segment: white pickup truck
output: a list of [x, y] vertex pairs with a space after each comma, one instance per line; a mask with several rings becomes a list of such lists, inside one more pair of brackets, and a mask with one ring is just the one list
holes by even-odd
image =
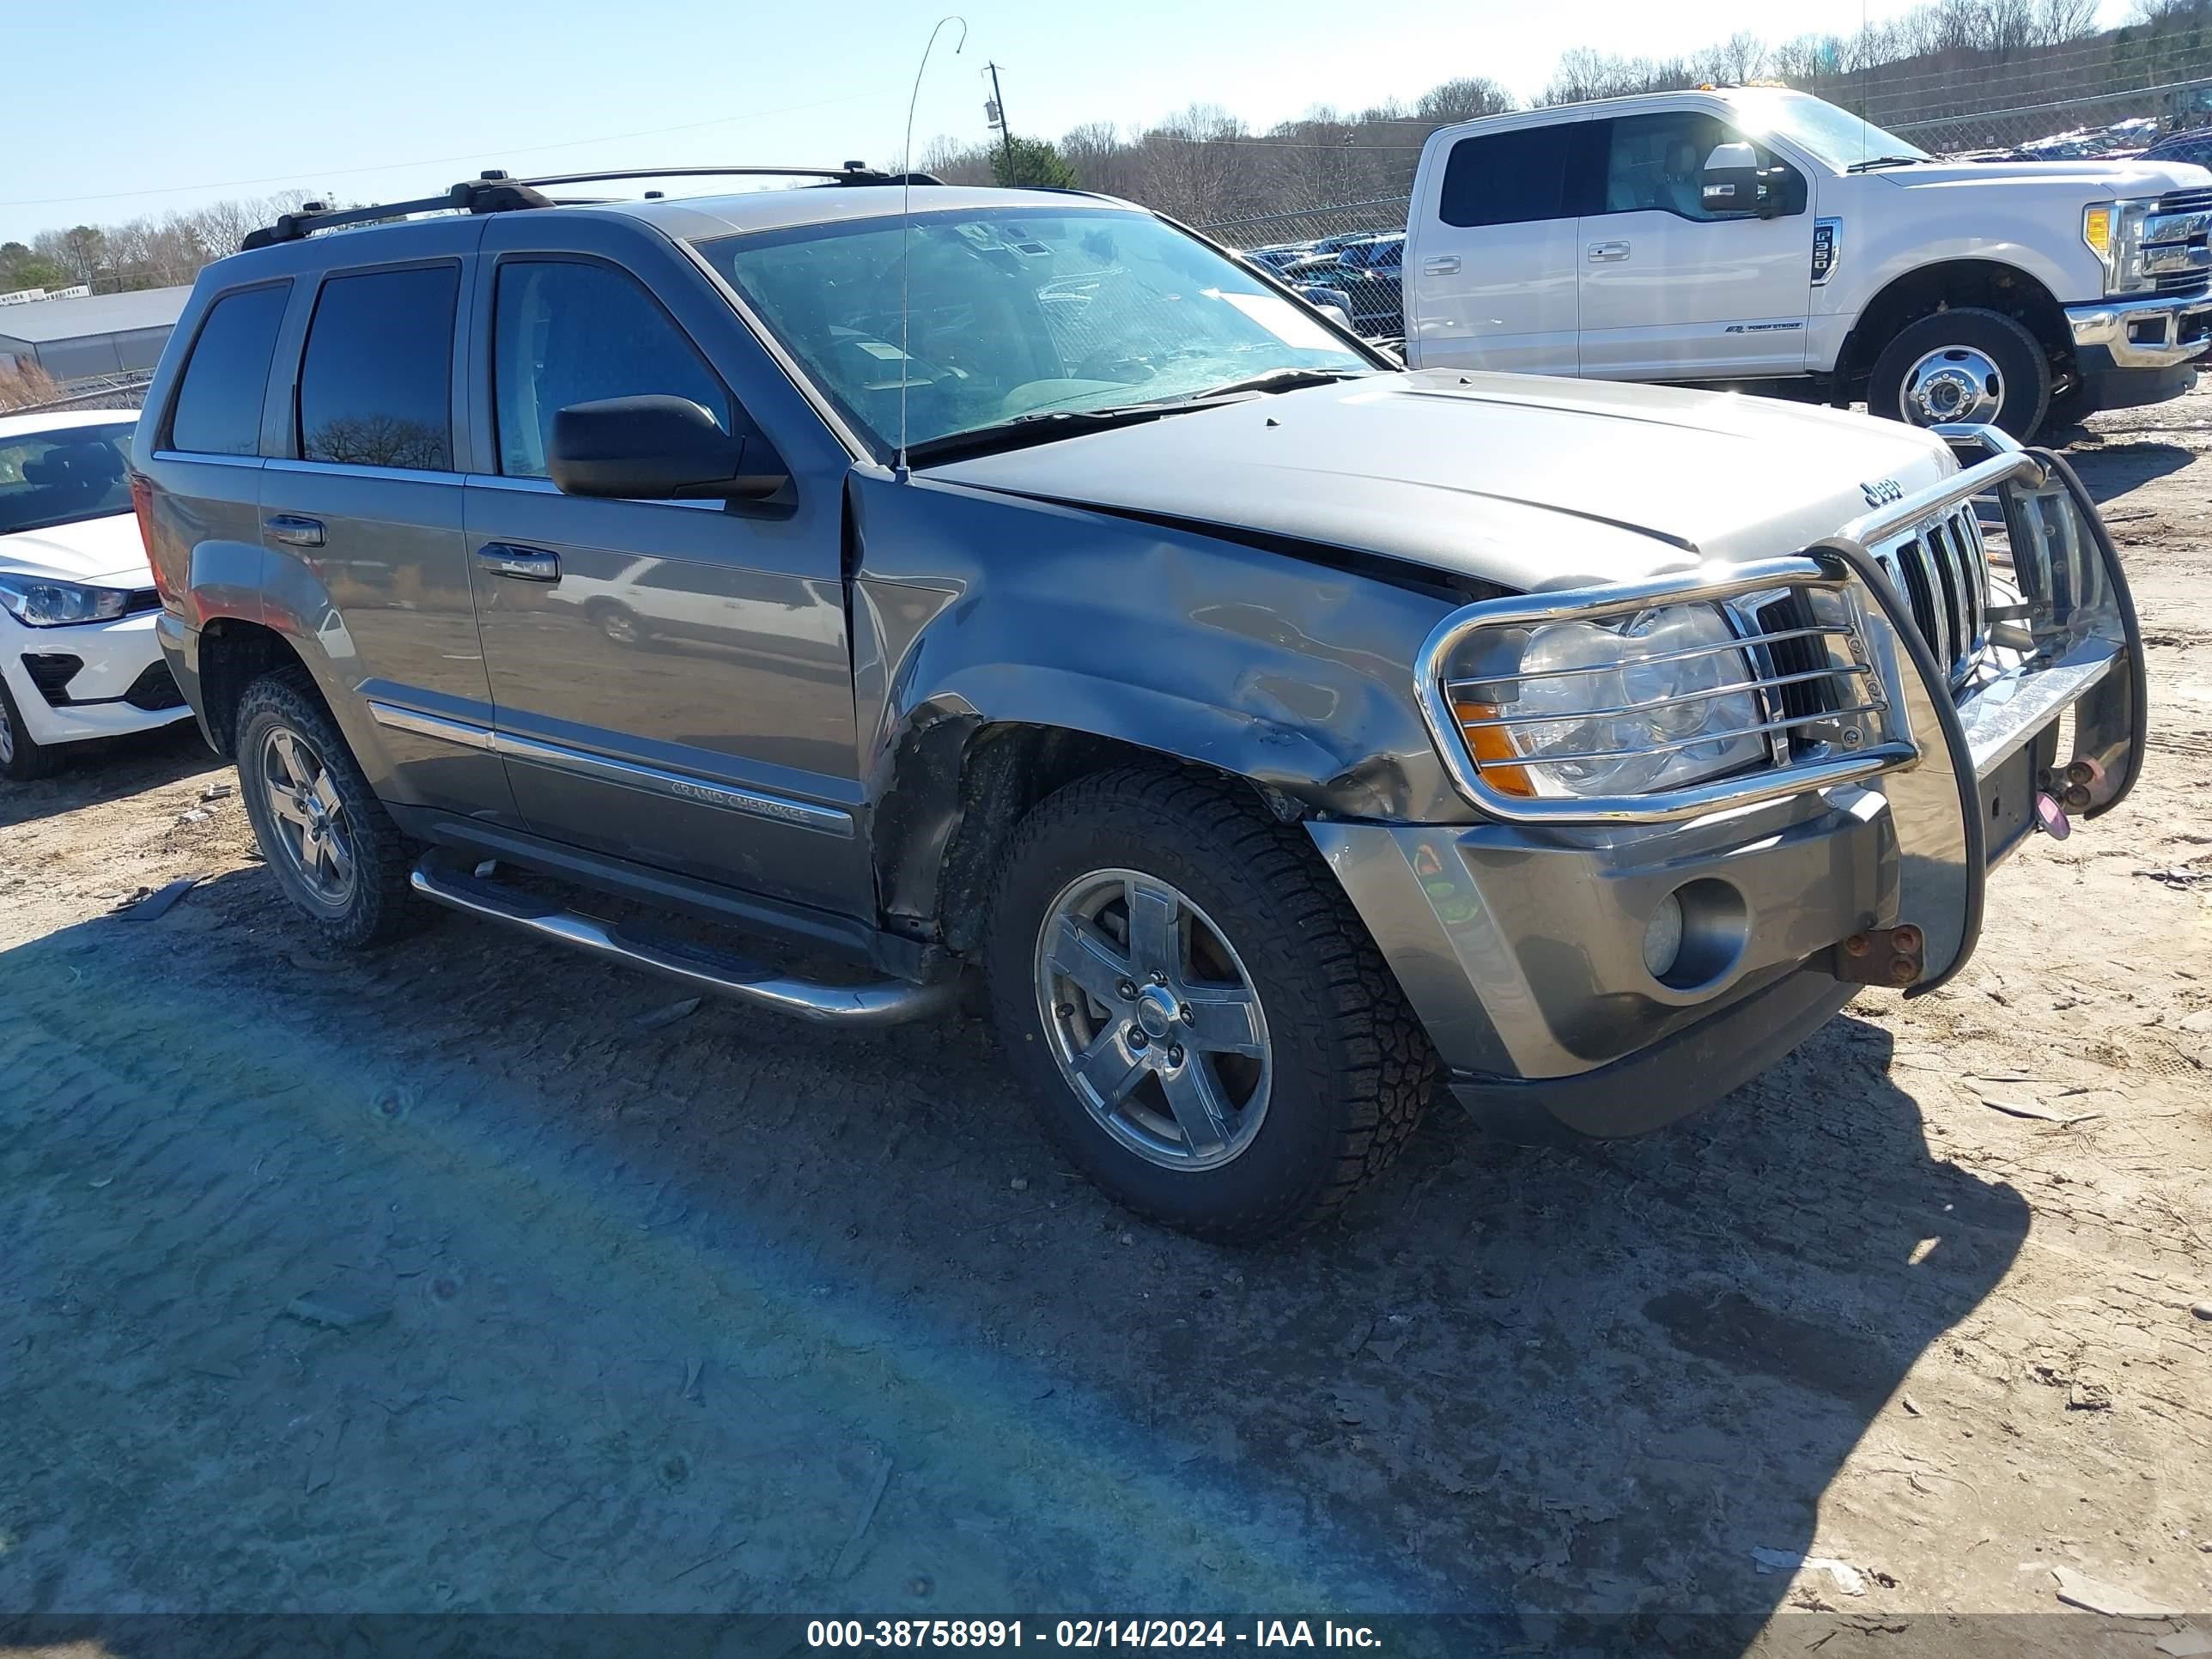
[[1681, 383], [1747, 384], [1843, 403], [1863, 397], [1872, 412], [1920, 424], [1991, 422], [2024, 439], [2045, 422], [2179, 396], [2212, 341], [2212, 171], [2191, 165], [2094, 159], [2035, 163], [1945, 162], [1823, 100], [1779, 88], [1677, 91], [1527, 112], [1438, 129], [1425, 143], [1413, 189], [1403, 288], [1408, 364]]

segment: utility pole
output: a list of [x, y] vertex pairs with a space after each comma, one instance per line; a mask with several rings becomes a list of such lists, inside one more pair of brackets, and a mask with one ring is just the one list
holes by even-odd
[[997, 125], [1002, 136], [1004, 157], [1011, 178], [1013, 163], [1011, 140], [1011, 130], [1006, 119], [999, 80], [999, 66], [993, 61], [987, 64], [987, 70], [992, 78], [993, 97], [988, 109], [993, 123]]

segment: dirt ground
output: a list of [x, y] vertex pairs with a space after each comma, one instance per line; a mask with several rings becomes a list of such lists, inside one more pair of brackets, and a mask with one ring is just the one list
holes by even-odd
[[[1256, 1255], [1206, 1247], [1132, 1221], [1060, 1165], [1030, 1126], [979, 1023], [837, 1036], [714, 1003], [670, 1020], [671, 988], [453, 917], [373, 958], [332, 962], [302, 947], [219, 766], [184, 732], [128, 744], [0, 801], [0, 1613], [198, 1611], [1217, 1612], [1734, 1614], [1719, 1645], [1825, 1656], [1959, 1649], [1978, 1629], [2012, 1651], [2154, 1653], [2186, 1622], [2062, 1609], [2058, 1567], [2212, 1624], [2212, 392], [2098, 421], [2071, 447], [2126, 550], [2148, 637], [2154, 748], [2133, 801], [2062, 844], [2039, 837], [1995, 878], [1981, 953], [1952, 988], [1911, 1004], [1869, 993], [1779, 1068], [1678, 1127], [1629, 1143], [1507, 1146], [1440, 1106], [1389, 1181], [1327, 1233]], [[112, 913], [183, 873], [206, 879], [161, 920]]]

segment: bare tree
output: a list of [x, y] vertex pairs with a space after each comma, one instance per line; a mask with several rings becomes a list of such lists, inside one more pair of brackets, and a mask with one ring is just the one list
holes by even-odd
[[1225, 219], [1240, 204], [1236, 185], [1240, 167], [1239, 141], [1249, 136], [1243, 123], [1218, 105], [1194, 104], [1148, 130], [1142, 140], [1145, 200], [1160, 210], [1186, 221], [1202, 224]]
[[1466, 76], [1442, 82], [1421, 95], [1413, 110], [1417, 119], [1431, 126], [1441, 125], [1513, 111], [1520, 107], [1517, 100], [1497, 81], [1486, 76]]

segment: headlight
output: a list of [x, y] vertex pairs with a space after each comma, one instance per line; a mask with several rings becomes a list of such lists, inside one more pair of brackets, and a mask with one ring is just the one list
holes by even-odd
[[1531, 797], [1632, 795], [1681, 787], [1771, 761], [1771, 752], [1751, 666], [1722, 611], [1709, 604], [1667, 605], [1602, 622], [1566, 621], [1525, 628], [1486, 629], [1472, 636], [1447, 671], [1450, 705], [1486, 781], [1503, 793]]
[[2083, 210], [2082, 240], [2100, 258], [2105, 270], [2105, 291], [2110, 295], [2145, 290], [2154, 286], [2142, 270], [2142, 234], [2144, 222], [2154, 204], [2145, 201], [2114, 201], [2091, 204]]
[[27, 626], [46, 627], [96, 623], [115, 619], [125, 614], [130, 598], [129, 591], [94, 586], [15, 574], [0, 573], [0, 606]]

